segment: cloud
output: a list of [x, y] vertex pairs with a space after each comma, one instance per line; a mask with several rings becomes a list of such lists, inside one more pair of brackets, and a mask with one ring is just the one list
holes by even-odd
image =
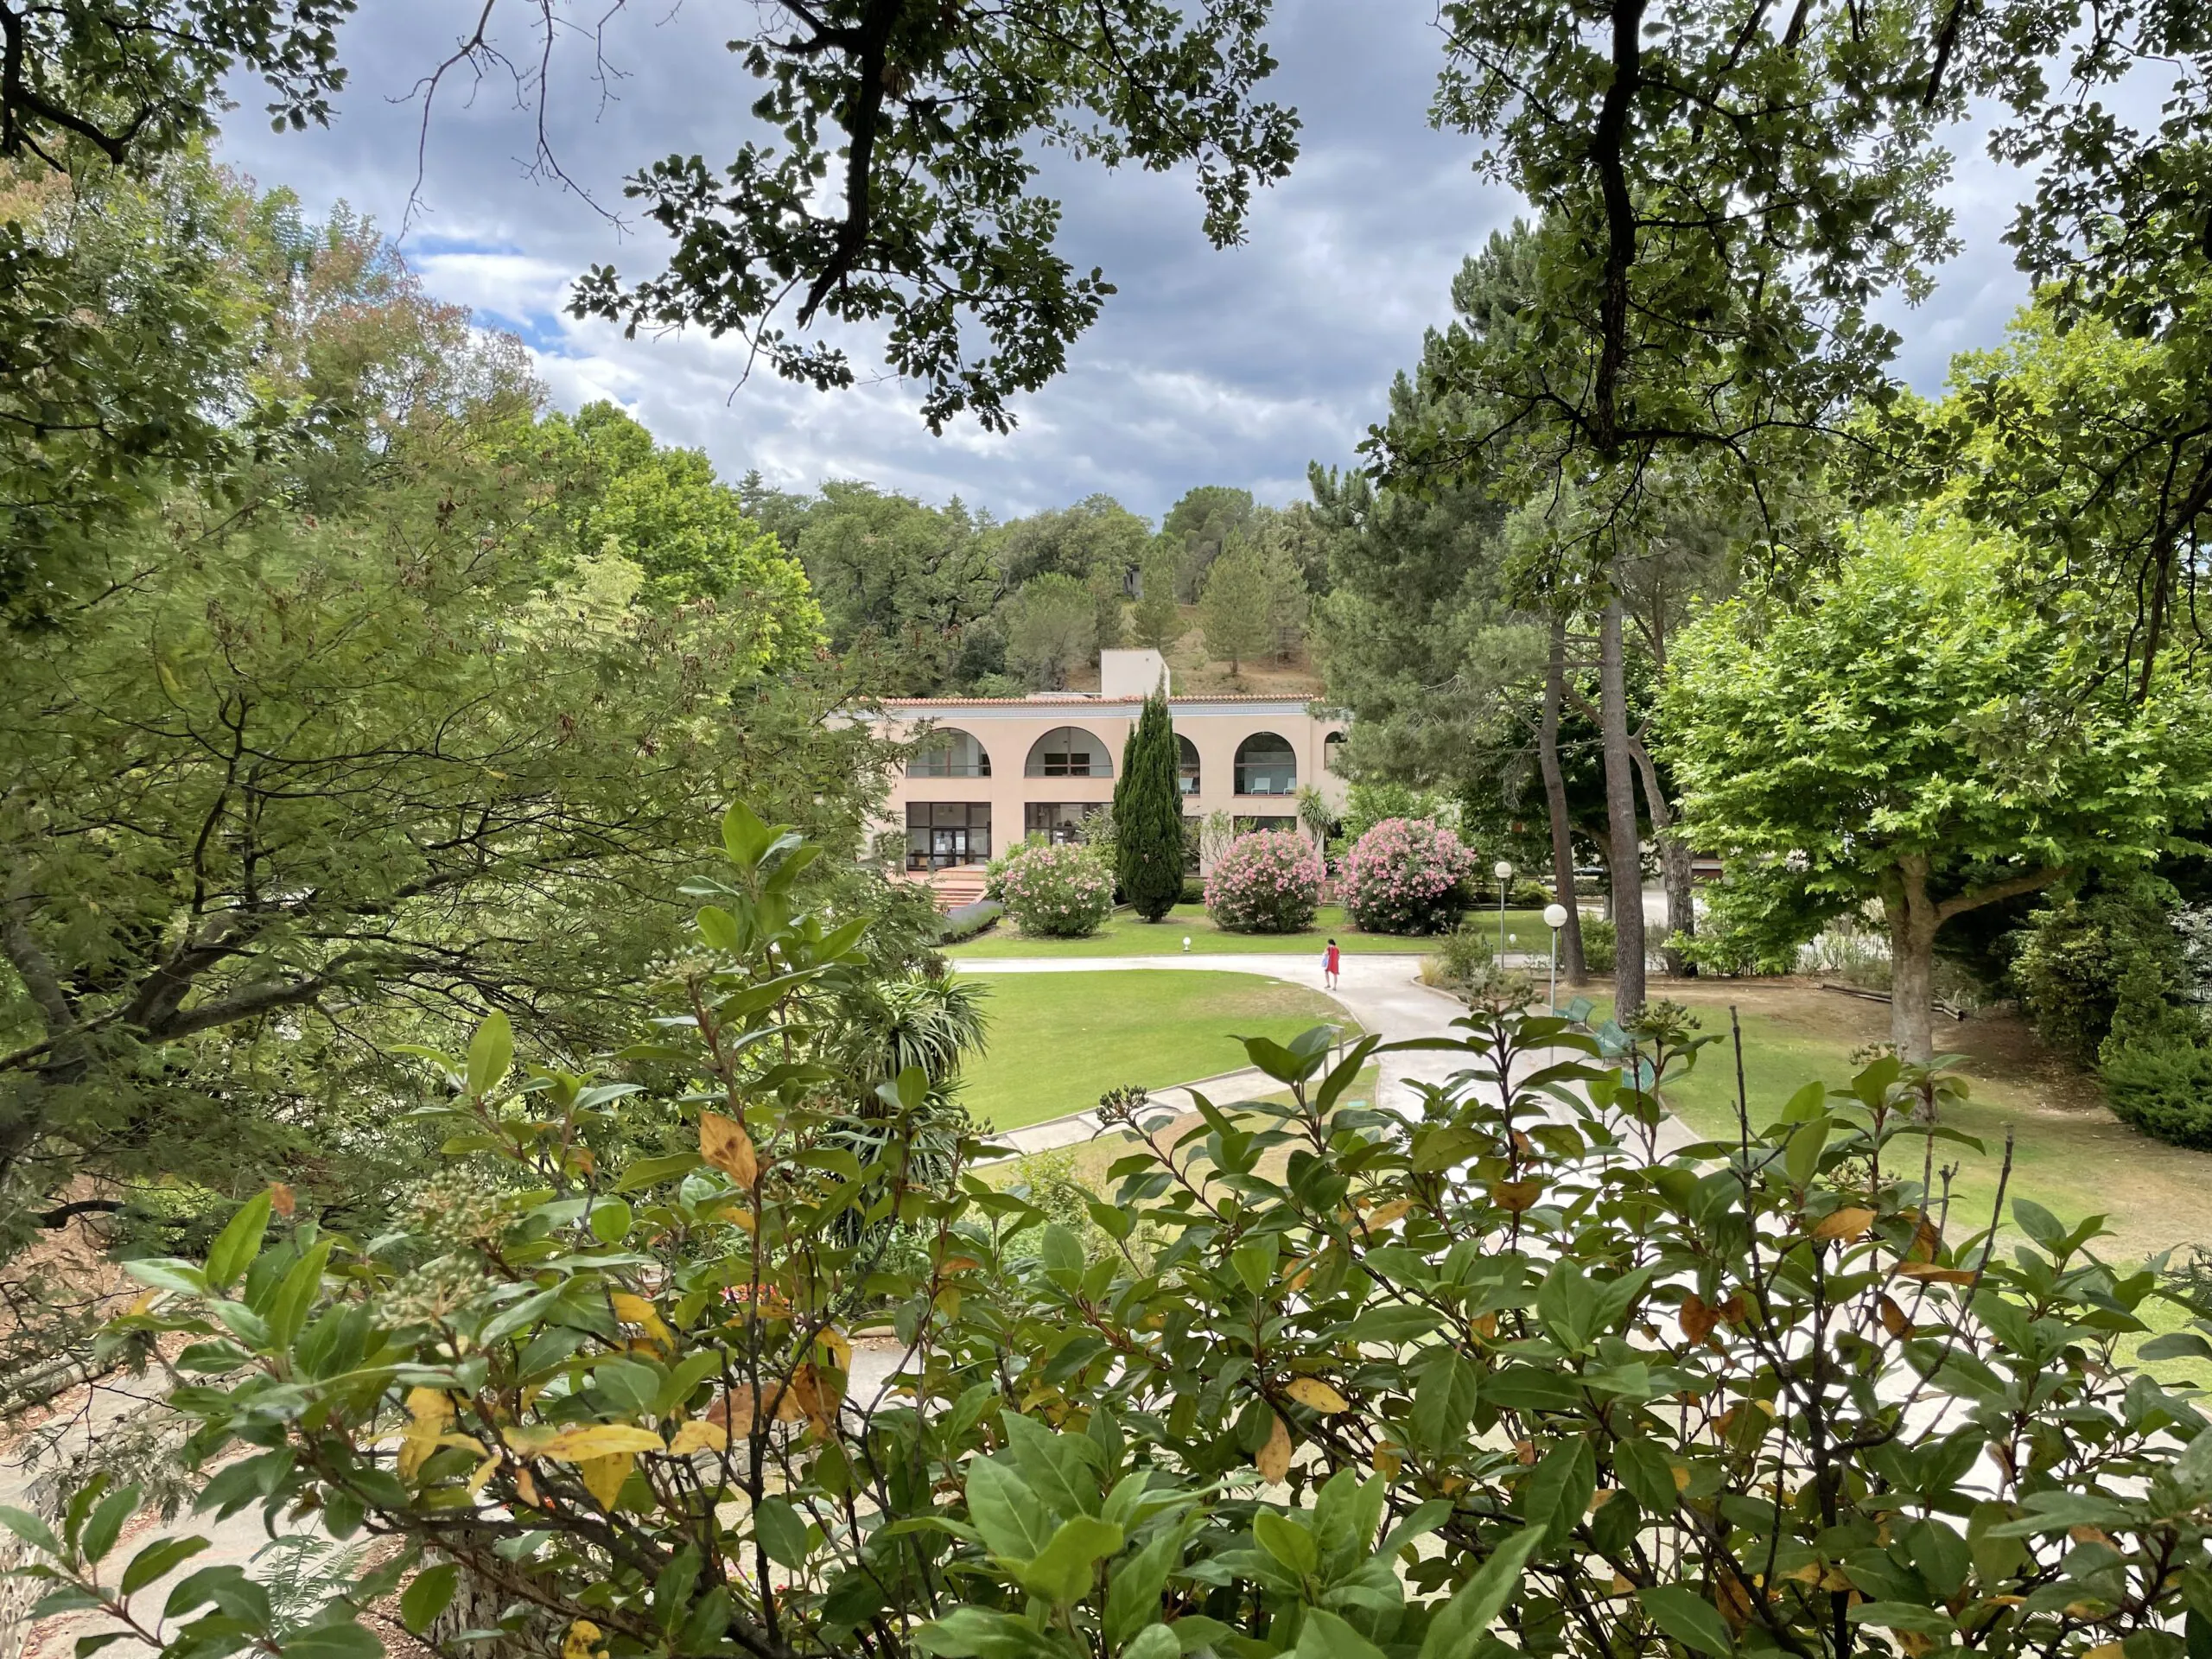
[[[1105, 492], [1155, 517], [1193, 484], [1235, 483], [1276, 502], [1301, 497], [1307, 462], [1345, 463], [1429, 327], [1446, 319], [1449, 281], [1464, 256], [1514, 215], [1517, 200], [1474, 175], [1472, 143], [1427, 124], [1440, 42], [1426, 5], [1282, 0], [1270, 38], [1281, 64], [1270, 92], [1304, 116], [1303, 156], [1292, 179], [1257, 196], [1244, 245], [1218, 252], [1206, 245], [1188, 178], [1046, 163], [1046, 183], [1065, 201], [1065, 251], [1082, 269], [1098, 264], [1120, 289], [1055, 384], [1019, 405], [1020, 429], [1003, 437], [963, 428], [933, 438], [917, 417], [912, 389], [880, 382], [823, 395], [747, 370], [741, 345], [692, 334], [625, 341], [618, 328], [565, 315], [568, 281], [594, 263], [639, 274], [658, 265], [656, 237], [620, 221], [623, 174], [666, 152], [698, 153], [717, 167], [742, 143], [752, 83], [726, 50], [719, 7], [635, 5], [615, 15], [601, 41], [564, 24], [545, 98], [499, 76], [446, 85], [426, 135], [411, 91], [454, 43], [455, 10], [435, 0], [383, 0], [351, 23], [342, 46], [353, 80], [330, 130], [278, 136], [251, 118], [251, 88], [225, 138], [226, 157], [266, 185], [289, 184], [316, 210], [344, 199], [396, 232], [430, 290], [521, 336], [559, 404], [613, 397], [667, 440], [702, 448], [730, 478], [753, 468], [791, 488], [833, 476], [863, 477], [938, 501], [957, 495], [1005, 518]], [[2024, 290], [1997, 238], [2019, 194], [2016, 181], [1981, 158], [1966, 157], [1951, 195], [1967, 246], [1929, 305], [1889, 317], [1905, 340], [1899, 365], [1916, 385], [1934, 390], [1953, 351], [1993, 342]], [[525, 8], [512, 7], [504, 43], [525, 71], [537, 61]], [[542, 107], [544, 133], [568, 182], [547, 175], [535, 156]]]

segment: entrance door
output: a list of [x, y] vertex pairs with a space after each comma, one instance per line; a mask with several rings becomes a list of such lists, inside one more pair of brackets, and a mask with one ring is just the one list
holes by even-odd
[[937, 869], [966, 864], [969, 852], [968, 830], [964, 827], [936, 827], [931, 831], [931, 866]]

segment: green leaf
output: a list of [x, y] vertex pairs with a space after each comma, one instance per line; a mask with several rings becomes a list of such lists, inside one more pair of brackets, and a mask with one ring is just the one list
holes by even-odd
[[1579, 1434], [1557, 1445], [1545, 1455], [1528, 1478], [1522, 1492], [1522, 1515], [1531, 1526], [1548, 1529], [1554, 1541], [1563, 1541], [1587, 1510], [1596, 1487], [1595, 1454], [1591, 1439]]
[[271, 1195], [264, 1190], [243, 1205], [218, 1236], [210, 1249], [204, 1270], [208, 1285], [217, 1291], [227, 1290], [259, 1253], [271, 1211]]
[[1294, 1652], [1297, 1659], [1386, 1659], [1382, 1652], [1340, 1617], [1323, 1609], [1309, 1607], [1305, 1611], [1303, 1624]]
[[60, 1541], [43, 1520], [28, 1511], [12, 1506], [0, 1505], [0, 1524], [27, 1545], [56, 1559], [66, 1559], [66, 1553]]
[[1043, 1230], [1039, 1244], [1039, 1260], [1046, 1274], [1065, 1287], [1072, 1289], [1080, 1278], [1085, 1262], [1082, 1245], [1071, 1231], [1057, 1223], [1050, 1223]]
[[1252, 1522], [1254, 1536], [1266, 1553], [1301, 1579], [1314, 1574], [1319, 1564], [1319, 1546], [1311, 1530], [1277, 1511], [1263, 1510], [1255, 1514]]
[[86, 1560], [96, 1563], [103, 1560], [113, 1547], [125, 1522], [137, 1509], [141, 1497], [140, 1489], [135, 1484], [106, 1495], [93, 1511], [79, 1538], [79, 1547]]
[[350, 1621], [313, 1624], [280, 1638], [277, 1649], [287, 1659], [383, 1659], [385, 1649], [379, 1637], [361, 1624]]
[[448, 1606], [458, 1586], [459, 1567], [454, 1562], [442, 1562], [426, 1567], [417, 1573], [400, 1594], [399, 1609], [402, 1622], [409, 1630], [418, 1636], [424, 1634], [432, 1622]]
[[1125, 1538], [1122, 1529], [1095, 1516], [1079, 1514], [1060, 1523], [1042, 1551], [1014, 1572], [1023, 1589], [1064, 1608], [1082, 1599], [1092, 1586], [1096, 1562], [1121, 1549]]
[[208, 1548], [210, 1541], [198, 1535], [157, 1539], [141, 1548], [128, 1564], [120, 1580], [120, 1592], [126, 1599], [162, 1578], [183, 1562]]
[[1477, 1402], [1478, 1375], [1471, 1363], [1452, 1347], [1440, 1347], [1422, 1369], [1415, 1390], [1409, 1427], [1422, 1448], [1437, 1452], [1447, 1451], [1460, 1442], [1471, 1419]]
[[1734, 1644], [1724, 1620], [1713, 1605], [1694, 1591], [1681, 1585], [1662, 1585], [1638, 1590], [1637, 1599], [1663, 1633], [1693, 1651], [1716, 1656], [1732, 1654]]
[[1802, 1124], [1790, 1136], [1785, 1155], [1785, 1165], [1791, 1184], [1801, 1191], [1808, 1187], [1817, 1173], [1820, 1156], [1824, 1148], [1829, 1128], [1828, 1120], [1823, 1117]]
[[588, 1221], [588, 1230], [599, 1243], [611, 1246], [620, 1243], [629, 1233], [633, 1217], [631, 1205], [619, 1198], [608, 1198], [593, 1206]]
[[1658, 1516], [1671, 1515], [1677, 1506], [1678, 1491], [1674, 1476], [1674, 1465], [1656, 1444], [1641, 1437], [1622, 1440], [1613, 1447], [1613, 1466], [1621, 1484], [1634, 1497], [1648, 1516]]
[[1500, 1612], [1518, 1589], [1525, 1567], [1544, 1543], [1543, 1529], [1529, 1526], [1501, 1543], [1471, 1577], [1432, 1618], [1419, 1653], [1419, 1659], [1472, 1659]]
[[1846, 1617], [1851, 1624], [1866, 1624], [1924, 1635], [1944, 1636], [1956, 1632], [1955, 1623], [1937, 1609], [1916, 1604], [1895, 1601], [1871, 1601], [1850, 1608]]
[[1029, 1560], [1045, 1548], [1051, 1535], [1043, 1505], [1016, 1473], [992, 1459], [977, 1458], [970, 1461], [965, 1490], [970, 1516], [992, 1554], [1010, 1560]]
[[1025, 1620], [1010, 1614], [972, 1607], [962, 1607], [915, 1630], [914, 1643], [920, 1651], [952, 1659], [1027, 1659], [1056, 1652], [1042, 1635]]
[[781, 1566], [796, 1570], [804, 1566], [810, 1554], [808, 1525], [785, 1497], [773, 1495], [762, 1497], [754, 1514], [755, 1534], [769, 1558]]
[[2021, 1229], [2032, 1241], [2054, 1255], [2063, 1254], [2068, 1231], [2050, 1211], [2031, 1200], [2015, 1198], [2012, 1204], [2013, 1217]]
[[625, 1194], [681, 1177], [703, 1166], [703, 1160], [694, 1151], [638, 1160], [628, 1166], [613, 1185], [613, 1191], [619, 1194]]
[[1157, 1628], [1160, 1599], [1170, 1572], [1180, 1558], [1184, 1542], [1180, 1533], [1161, 1533], [1113, 1571], [1109, 1585], [1103, 1629], [1109, 1644], [1124, 1642], [1132, 1633], [1148, 1625]]
[[1231, 1262], [1240, 1280], [1255, 1296], [1265, 1294], [1274, 1282], [1280, 1255], [1278, 1243], [1273, 1234], [1238, 1244], [1231, 1250]]
[[1166, 1624], [1154, 1624], [1144, 1630], [1122, 1647], [1120, 1659], [1179, 1659], [1182, 1648], [1174, 1629]]
[[466, 1079], [467, 1093], [479, 1098], [488, 1096], [506, 1076], [512, 1060], [512, 1039], [510, 1023], [505, 1013], [495, 1009], [480, 1023], [473, 1036], [468, 1051]]

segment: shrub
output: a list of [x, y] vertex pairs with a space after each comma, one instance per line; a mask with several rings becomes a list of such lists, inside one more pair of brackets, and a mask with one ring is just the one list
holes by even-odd
[[1337, 874], [1338, 897], [1356, 925], [1366, 931], [1395, 934], [1434, 934], [1455, 927], [1465, 908], [1462, 884], [1473, 869], [1473, 855], [1452, 830], [1424, 819], [1390, 818], [1377, 823], [1361, 836], [1340, 862]]
[[2183, 987], [2183, 942], [2168, 922], [2164, 907], [2145, 897], [2126, 892], [2104, 892], [2038, 909], [2021, 935], [2011, 971], [2024, 1008], [2037, 1032], [2050, 1046], [2084, 1065], [2094, 1064], [2116, 1021], [2138, 1027], [2153, 1026]]
[[1440, 938], [1436, 952], [1422, 959], [1422, 982], [1436, 988], [1464, 995], [1487, 976], [1495, 961], [1496, 937], [1478, 928], [1464, 925]]
[[1319, 859], [1304, 838], [1291, 831], [1265, 831], [1236, 837], [1216, 863], [1205, 885], [1205, 904], [1216, 924], [1225, 929], [1255, 933], [1300, 931], [1311, 922], [1318, 902], [1322, 873]]
[[974, 938], [991, 928], [1005, 912], [1005, 906], [997, 900], [984, 899], [953, 907], [945, 912], [939, 925], [938, 942], [943, 944], [957, 944]]
[[1615, 924], [1609, 919], [1585, 915], [1581, 919], [1580, 925], [1586, 968], [1592, 973], [1611, 975], [1615, 969], [1617, 960], [1617, 933]]
[[1203, 905], [1205, 901], [1205, 881], [1201, 876], [1185, 875], [1183, 880], [1179, 902], [1185, 905]]
[[1057, 938], [1081, 938], [1096, 932], [1113, 908], [1113, 878], [1104, 861], [1092, 849], [1077, 843], [1030, 848], [1007, 862], [998, 880], [1001, 901], [1027, 935]]
[[2164, 1029], [2111, 1045], [2100, 1071], [2108, 1102], [2115, 1116], [2143, 1133], [2180, 1147], [2212, 1151], [2212, 1052], [2201, 1033], [2175, 1021]]

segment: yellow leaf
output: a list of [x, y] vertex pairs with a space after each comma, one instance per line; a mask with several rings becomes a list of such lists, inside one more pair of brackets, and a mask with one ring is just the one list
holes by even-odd
[[517, 1478], [517, 1489], [518, 1496], [524, 1503], [531, 1507], [537, 1507], [540, 1503], [540, 1498], [532, 1476], [527, 1466], [518, 1469]]
[[688, 1455], [702, 1450], [720, 1452], [727, 1448], [729, 1433], [722, 1424], [696, 1419], [680, 1426], [669, 1447], [671, 1455]]
[[1821, 1242], [1851, 1242], [1864, 1236], [1876, 1217], [1876, 1211], [1861, 1207], [1842, 1207], [1821, 1218], [1811, 1230], [1811, 1236]]
[[271, 1185], [270, 1191], [272, 1210], [280, 1217], [289, 1218], [296, 1215], [296, 1199], [292, 1188], [285, 1183], [278, 1182]]
[[1370, 1461], [1376, 1473], [1387, 1479], [1395, 1479], [1403, 1469], [1402, 1450], [1392, 1442], [1382, 1442], [1374, 1448]]
[[1351, 1409], [1350, 1402], [1333, 1387], [1314, 1377], [1301, 1376], [1292, 1379], [1286, 1386], [1285, 1392], [1296, 1402], [1323, 1413], [1341, 1413]]
[[588, 1620], [578, 1619], [569, 1626], [562, 1643], [561, 1659], [593, 1659], [595, 1643], [600, 1641], [602, 1632], [599, 1627]]
[[1364, 1219], [1370, 1228], [1378, 1229], [1387, 1227], [1412, 1211], [1415, 1206], [1411, 1200], [1396, 1200], [1382, 1205], [1370, 1211]]
[[1269, 1484], [1280, 1484], [1287, 1478], [1293, 1455], [1293, 1445], [1287, 1427], [1281, 1417], [1270, 1413], [1272, 1425], [1269, 1438], [1254, 1459], [1256, 1469]]
[[[664, 1448], [659, 1436], [649, 1430], [626, 1424], [591, 1424], [561, 1429], [544, 1439], [525, 1447], [535, 1455], [575, 1463]], [[518, 1443], [525, 1437], [517, 1436]]]
[[500, 1458], [495, 1453], [485, 1458], [472, 1473], [467, 1484], [467, 1491], [472, 1497], [479, 1496], [492, 1474], [499, 1465]]
[[436, 1447], [447, 1425], [454, 1420], [454, 1408], [447, 1395], [440, 1390], [418, 1386], [410, 1390], [405, 1402], [411, 1421], [405, 1433], [397, 1461], [397, 1471], [402, 1479], [411, 1479]]
[[149, 1309], [161, 1292], [154, 1288], [148, 1288], [138, 1294], [130, 1303], [125, 1312], [125, 1317], [143, 1314]]
[[[584, 1459], [578, 1462], [579, 1472], [588, 1491], [604, 1510], [613, 1510], [621, 1490], [634, 1465], [634, 1453], [625, 1452], [610, 1455]], [[658, 1449], [659, 1443], [657, 1438], [653, 1443]]]
[[817, 1340], [832, 1355], [836, 1370], [849, 1371], [852, 1351], [850, 1342], [833, 1326], [826, 1326], [818, 1333]]
[[701, 1155], [710, 1164], [726, 1173], [742, 1187], [751, 1188], [758, 1179], [759, 1168], [755, 1149], [742, 1123], [716, 1112], [703, 1111], [701, 1117], [699, 1143]]
[[1899, 1264], [1895, 1270], [1897, 1276], [1921, 1281], [1953, 1284], [1971, 1284], [1977, 1276], [1974, 1269], [1940, 1267], [1926, 1262], [1909, 1261]]
[[940, 1266], [940, 1272], [950, 1274], [980, 1269], [982, 1263], [975, 1258], [963, 1254], [946, 1257]]
[[1543, 1182], [1532, 1179], [1518, 1181], [1493, 1181], [1489, 1184], [1489, 1193], [1493, 1202], [1510, 1213], [1521, 1214], [1535, 1205], [1543, 1192]]
[[1902, 1308], [1893, 1299], [1885, 1294], [1879, 1299], [1879, 1316], [1885, 1330], [1893, 1338], [1902, 1338], [1911, 1333], [1913, 1328], [1911, 1321]]
[[616, 1319], [624, 1323], [639, 1326], [664, 1348], [672, 1351], [676, 1345], [675, 1334], [662, 1319], [654, 1305], [647, 1299], [628, 1292], [614, 1291], [610, 1294], [610, 1302]]

